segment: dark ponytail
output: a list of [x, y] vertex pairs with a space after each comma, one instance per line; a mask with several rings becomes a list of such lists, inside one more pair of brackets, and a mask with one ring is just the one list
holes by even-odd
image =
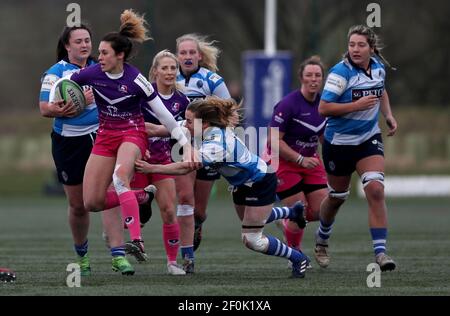
[[102, 41], [109, 42], [116, 54], [124, 52], [124, 62], [130, 59], [130, 56], [133, 49], [133, 41], [141, 43], [151, 38], [147, 36], [148, 30], [146, 26], [146, 22], [143, 15], [139, 15], [130, 9], [125, 11], [121, 14], [120, 21], [121, 19], [121, 24], [119, 32], [113, 32], [109, 33], [103, 37]]

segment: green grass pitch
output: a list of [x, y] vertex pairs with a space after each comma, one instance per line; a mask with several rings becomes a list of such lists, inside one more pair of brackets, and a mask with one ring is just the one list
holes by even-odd
[[[66, 205], [63, 199], [45, 199], [39, 198], [24, 200], [3, 198], [0, 202], [0, 267], [7, 267], [17, 272], [17, 283], [0, 285], [0, 296], [7, 295], [114, 295], [213, 296], [218, 295], [233, 296], [250, 295], [254, 296], [305, 295], [450, 295], [450, 285], [448, 278], [450, 271], [450, 198], [406, 199], [388, 200], [389, 222], [388, 251], [398, 264], [398, 270], [381, 274], [381, 288], [368, 288], [366, 282], [369, 273], [366, 268], [373, 260], [370, 236], [367, 225], [367, 208], [364, 200], [352, 199], [346, 202], [338, 215], [330, 244], [331, 264], [327, 269], [320, 269], [313, 259], [313, 269], [308, 271], [305, 279], [291, 279], [286, 260], [262, 255], [246, 249], [240, 241], [240, 225], [230, 199], [213, 197], [209, 209], [209, 217], [204, 227], [204, 238], [201, 246], [196, 253], [196, 274], [183, 277], [166, 275], [165, 256], [161, 235], [161, 219], [156, 208], [151, 221], [143, 230], [150, 261], [145, 264], [138, 264], [130, 258], [136, 270], [135, 276], [123, 276], [111, 271], [111, 257], [101, 237], [100, 214], [93, 214], [90, 233], [90, 255], [93, 272], [91, 277], [82, 279], [80, 288], [67, 288], [66, 283], [66, 265], [74, 261], [71, 238], [67, 222]], [[304, 251], [312, 258], [313, 235], [318, 223], [310, 223], [307, 228], [303, 244]], [[271, 223], [266, 228], [265, 232], [281, 237], [281, 232]]]

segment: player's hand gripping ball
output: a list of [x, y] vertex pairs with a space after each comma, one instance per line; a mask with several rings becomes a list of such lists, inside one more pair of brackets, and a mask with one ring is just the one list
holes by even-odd
[[63, 100], [67, 103], [70, 99], [71, 100], [76, 109], [76, 116], [83, 112], [86, 106], [86, 100], [84, 95], [83, 90], [77, 83], [69, 79], [63, 79], [58, 80], [55, 84], [55, 100]]

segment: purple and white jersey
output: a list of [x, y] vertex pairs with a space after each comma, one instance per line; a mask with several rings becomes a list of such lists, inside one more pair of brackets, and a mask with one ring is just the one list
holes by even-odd
[[318, 113], [318, 108], [320, 100], [320, 94], [313, 103], [308, 102], [303, 96], [299, 90], [295, 90], [286, 96], [275, 106], [271, 122], [269, 127], [278, 127], [280, 132], [285, 132], [283, 139], [293, 150], [306, 157], [312, 157], [317, 151], [319, 137], [323, 134], [326, 122], [326, 119]]
[[144, 119], [141, 110], [141, 102], [153, 100], [157, 96], [152, 86], [140, 72], [137, 68], [125, 63], [123, 72], [119, 74], [111, 74], [102, 72], [100, 65], [95, 65], [91, 67], [83, 69], [71, 75], [70, 79], [81, 85], [87, 85], [92, 86], [99, 113], [99, 133], [110, 131], [119, 131], [136, 130], [145, 132]]
[[[167, 109], [172, 115], [176, 121], [181, 121], [185, 119], [185, 112], [190, 100], [180, 91], [176, 91], [170, 95], [163, 95], [158, 92], [157, 89], [156, 83], [152, 83], [153, 88], [160, 98]], [[171, 161], [171, 146], [170, 137], [151, 137], [148, 139], [149, 143], [149, 150], [151, 156], [149, 160], [152, 163], [159, 163]], [[145, 122], [148, 122], [162, 126], [161, 122], [157, 119], [155, 114], [147, 102], [142, 102], [142, 111], [144, 116]]]

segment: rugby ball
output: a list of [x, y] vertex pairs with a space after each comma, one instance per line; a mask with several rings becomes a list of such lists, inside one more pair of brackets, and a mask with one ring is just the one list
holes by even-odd
[[55, 95], [55, 100], [63, 100], [67, 103], [70, 99], [76, 108], [77, 115], [84, 111], [86, 104], [86, 100], [84, 95], [83, 90], [77, 83], [71, 80], [66, 78], [62, 78], [55, 83], [54, 91]]

